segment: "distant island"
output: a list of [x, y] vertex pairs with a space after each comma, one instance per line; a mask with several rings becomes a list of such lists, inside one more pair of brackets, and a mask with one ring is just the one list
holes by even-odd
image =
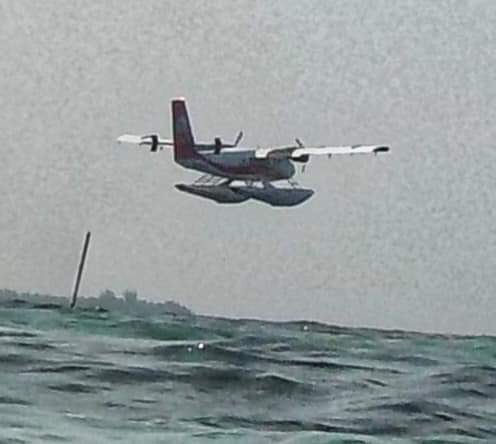
[[[112, 291], [108, 289], [100, 293], [99, 297], [79, 297], [77, 307], [85, 309], [91, 309], [103, 311], [116, 311], [141, 315], [154, 314], [171, 314], [181, 316], [189, 316], [194, 314], [188, 308], [173, 301], [157, 302], [152, 302], [142, 299], [138, 299], [137, 291], [131, 290], [125, 290], [120, 297]], [[19, 306], [28, 305], [41, 308], [46, 308], [69, 307], [69, 296], [65, 297], [34, 293], [25, 292], [21, 293], [8, 289], [0, 289], [0, 304], [4, 305]]]

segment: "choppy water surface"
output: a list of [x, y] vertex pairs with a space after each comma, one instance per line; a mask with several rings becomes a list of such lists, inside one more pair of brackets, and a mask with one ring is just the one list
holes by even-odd
[[47, 442], [172, 442], [189, 442], [381, 443], [385, 442], [460, 443], [496, 442], [496, 339], [491, 337], [459, 337], [341, 328], [307, 322], [277, 323], [215, 319], [202, 317], [180, 318], [169, 317], [139, 318], [119, 314], [11, 305], [0, 306], [0, 443]]

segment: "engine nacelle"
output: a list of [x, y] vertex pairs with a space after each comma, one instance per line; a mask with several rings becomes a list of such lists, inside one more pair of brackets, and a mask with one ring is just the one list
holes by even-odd
[[[155, 153], [158, 149], [159, 139], [159, 135], [157, 134], [151, 134], [149, 135], [143, 136], [141, 137], [143, 141], [140, 145], [150, 145], [150, 151]], [[150, 140], [148, 142], [147, 138], [148, 139]]]
[[310, 156], [307, 154], [294, 158], [290, 159], [296, 162], [298, 162], [305, 163], [309, 161]]

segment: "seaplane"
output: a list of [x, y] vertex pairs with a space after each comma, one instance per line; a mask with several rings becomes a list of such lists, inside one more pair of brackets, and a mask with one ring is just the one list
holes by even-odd
[[[149, 148], [151, 152], [161, 151], [166, 147], [172, 148], [175, 162], [182, 167], [204, 173], [192, 184], [175, 184], [177, 190], [225, 204], [238, 204], [252, 199], [274, 206], [288, 207], [298, 205], [306, 201], [314, 194], [314, 190], [300, 187], [294, 179], [296, 172], [295, 163], [302, 164], [302, 173], [311, 156], [327, 155], [329, 158], [340, 155], [384, 154], [390, 151], [390, 147], [385, 145], [319, 146], [305, 146], [298, 137], [292, 145], [258, 148], [240, 148], [239, 144], [243, 136], [243, 132], [239, 132], [233, 143], [224, 143], [220, 137], [215, 137], [212, 143], [195, 141], [188, 113], [186, 102], [183, 97], [171, 100], [173, 140], [162, 138], [159, 133], [139, 135], [125, 134], [118, 137], [116, 142], [131, 144]], [[290, 186], [275, 186], [281, 182]]]

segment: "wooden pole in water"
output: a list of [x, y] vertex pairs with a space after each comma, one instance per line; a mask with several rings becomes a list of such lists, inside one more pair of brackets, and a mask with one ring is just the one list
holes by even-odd
[[87, 231], [82, 252], [77, 272], [71, 303], [70, 306], [71, 309], [75, 307], [81, 279], [86, 259], [88, 249], [91, 235], [91, 232]]

